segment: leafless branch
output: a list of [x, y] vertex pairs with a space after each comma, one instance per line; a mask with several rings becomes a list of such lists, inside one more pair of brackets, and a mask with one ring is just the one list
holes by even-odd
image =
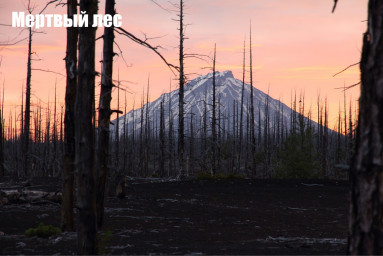
[[154, 47], [148, 43], [138, 38], [121, 27], [118, 27], [114, 30], [119, 34], [124, 35], [126, 36], [133, 41], [145, 47], [150, 49], [156, 53], [163, 61], [169, 68], [172, 72], [174, 74], [175, 74], [174, 71], [175, 69], [178, 73], [179, 72], [179, 68], [176, 66], [172, 64], [167, 62], [167, 61], [157, 49], [158, 49], [158, 47]]
[[160, 39], [166, 37], [167, 35], [160, 36], [154, 37], [147, 37], [147, 34], [143, 32], [140, 32], [144, 35], [145, 39], [144, 41], [146, 41], [144, 42], [155, 39]]
[[48, 2], [45, 6], [39, 13], [40, 14], [42, 14], [48, 6], [56, 2], [59, 2], [55, 5], [57, 6], [61, 5], [63, 6], [67, 3], [63, 3], [62, 0], [52, 0]]
[[159, 4], [157, 1], [153, 0], [150, 1], [152, 2], [160, 8], [165, 11], [170, 13], [172, 11], [168, 9]]
[[0, 43], [0, 46], [10, 46], [15, 45], [23, 41], [28, 39], [28, 37], [26, 37], [24, 38], [12, 43]]
[[114, 43], [117, 47], [119, 50], [119, 55], [117, 56], [121, 56], [121, 57], [123, 60], [127, 68], [128, 68], [132, 67], [131, 63], [130, 66], [125, 59], [122, 51], [119, 45], [115, 40]]
[[361, 84], [361, 82], [359, 82], [354, 84], [353, 84], [346, 87], [341, 87], [335, 88], [333, 89], [341, 90], [345, 91], [354, 87]]
[[334, 5], [332, 11], [333, 14], [336, 8], [337, 4], [337, 2], [338, 0], [334, 0]]
[[184, 58], [193, 58], [201, 60], [207, 62], [209, 62], [209, 58], [211, 61], [211, 59], [208, 55], [200, 54], [184, 54]]
[[352, 64], [347, 67], [341, 71], [336, 73], [336, 74], [333, 75], [333, 77], [337, 76], [337, 75], [342, 73], [348, 69], [352, 67], [360, 64], [360, 62], [358, 62], [353, 64]]
[[40, 69], [34, 68], [32, 70], [45, 72], [49, 73], [53, 73], [64, 77], [66, 76], [62, 74], [61, 73], [49, 70]]

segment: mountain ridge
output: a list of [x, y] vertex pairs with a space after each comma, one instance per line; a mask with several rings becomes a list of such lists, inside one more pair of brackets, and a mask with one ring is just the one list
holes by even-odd
[[[125, 130], [130, 134], [141, 131], [141, 126], [150, 126], [151, 131], [158, 132], [160, 121], [160, 116], [161, 102], [163, 102], [164, 108], [164, 116], [165, 130], [168, 131], [172, 121], [173, 131], [177, 131], [178, 125], [178, 88], [168, 93], [165, 93], [155, 100], [146, 104], [141, 109], [132, 110], [118, 119], [119, 123], [119, 133], [122, 134]], [[205, 116], [209, 128], [212, 108], [212, 84], [213, 72], [200, 76], [192, 80], [185, 85], [184, 101], [185, 117], [185, 134], [187, 135], [190, 127], [191, 115], [195, 116], [192, 124], [199, 128], [203, 125]], [[218, 112], [217, 117], [222, 119], [227, 130], [229, 133], [232, 128], [238, 125], [240, 115], [241, 103], [242, 81], [234, 77], [232, 71], [229, 70], [225, 71], [216, 71], [216, 90], [217, 106]], [[253, 86], [254, 104], [254, 115], [255, 129], [264, 129], [264, 123], [268, 112], [269, 118], [268, 128], [273, 128], [275, 122], [279, 122], [284, 128], [289, 130], [291, 125], [291, 114], [296, 112], [280, 101], [273, 98], [267, 94], [254, 87]], [[243, 128], [246, 132], [246, 124], [248, 123], [250, 95], [250, 85], [245, 82], [244, 87], [243, 118]], [[111, 131], [115, 133], [117, 119], [112, 121]], [[201, 129], [194, 129], [197, 136]], [[146, 119], [141, 121], [142, 116]], [[148, 118], [149, 122], [144, 121]]]

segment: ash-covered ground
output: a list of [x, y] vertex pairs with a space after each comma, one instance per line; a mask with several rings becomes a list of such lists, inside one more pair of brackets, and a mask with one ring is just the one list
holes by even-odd
[[[107, 197], [106, 202], [106, 217], [104, 231], [99, 234], [100, 244], [100, 253], [109, 254], [304, 254], [345, 254], [347, 238], [348, 185], [346, 181], [306, 180], [251, 180], [245, 179], [166, 181], [159, 179], [129, 179], [126, 198]], [[31, 203], [25, 202], [0, 206], [0, 254], [76, 254], [76, 232], [66, 232], [59, 236], [47, 238], [29, 237], [23, 235], [26, 229], [37, 226], [40, 222], [60, 227], [60, 205], [55, 203]], [[27, 185], [29, 189], [53, 192], [60, 189], [60, 181], [55, 179], [34, 179]], [[0, 190], [9, 189], [22, 185], [6, 183], [0, 183]]]

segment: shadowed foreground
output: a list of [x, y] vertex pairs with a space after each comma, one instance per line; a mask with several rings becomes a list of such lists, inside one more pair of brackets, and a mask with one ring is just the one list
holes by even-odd
[[[178, 254], [345, 254], [347, 237], [348, 183], [341, 181], [242, 180], [225, 180], [162, 182], [158, 179], [136, 179], [128, 181], [127, 197], [121, 200], [114, 197], [107, 197], [106, 205], [105, 233], [100, 234], [101, 247], [99, 252], [113, 254], [147, 254], [151, 253]], [[76, 233], [64, 233], [57, 237], [48, 238], [26, 237], [23, 232], [28, 228], [36, 227], [40, 222], [60, 226], [60, 205], [50, 204], [33, 204], [25, 203], [0, 206], [0, 254], [69, 254], [76, 253]], [[32, 186], [45, 191], [60, 188], [59, 182], [54, 180], [32, 181]]]

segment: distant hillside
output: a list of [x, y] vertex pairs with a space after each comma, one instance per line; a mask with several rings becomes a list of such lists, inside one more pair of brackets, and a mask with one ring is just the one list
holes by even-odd
[[[171, 120], [173, 124], [173, 131], [177, 131], [178, 125], [178, 89], [168, 93], [164, 94], [153, 102], [147, 104], [142, 108], [134, 110], [119, 118], [119, 124], [120, 134], [126, 131], [130, 134], [139, 132], [142, 125], [146, 127], [146, 116], [148, 116], [150, 131], [158, 131], [160, 124], [160, 111], [161, 101], [164, 105], [164, 110], [165, 130], [168, 131]], [[188, 134], [190, 127], [191, 115], [193, 115], [194, 136], [198, 136], [202, 132], [200, 128], [203, 126], [205, 113], [209, 133], [210, 127], [212, 108], [212, 93], [213, 89], [212, 80], [213, 74], [210, 73], [191, 80], [185, 87], [185, 124], [186, 134]], [[239, 122], [241, 107], [241, 100], [242, 82], [234, 77], [232, 71], [225, 71], [223, 72], [216, 72], [216, 80], [217, 118], [220, 117], [221, 121], [221, 130], [225, 126], [225, 131], [230, 133], [233, 132], [233, 123], [237, 128]], [[269, 121], [268, 128], [273, 128], [275, 124], [279, 122], [280, 130], [283, 124], [284, 129], [289, 130], [291, 125], [291, 117], [294, 112], [287, 106], [278, 100], [274, 99], [258, 89], [253, 88], [254, 97], [255, 127], [258, 131], [260, 127], [263, 134], [265, 123], [265, 118], [268, 110], [269, 115]], [[244, 84], [243, 120], [244, 134], [246, 133], [246, 126], [250, 111], [250, 85]], [[116, 124], [117, 120], [113, 120], [111, 128], [112, 132], [115, 132]], [[145, 118], [141, 123], [141, 117]], [[266, 107], [268, 100], [268, 109]]]

